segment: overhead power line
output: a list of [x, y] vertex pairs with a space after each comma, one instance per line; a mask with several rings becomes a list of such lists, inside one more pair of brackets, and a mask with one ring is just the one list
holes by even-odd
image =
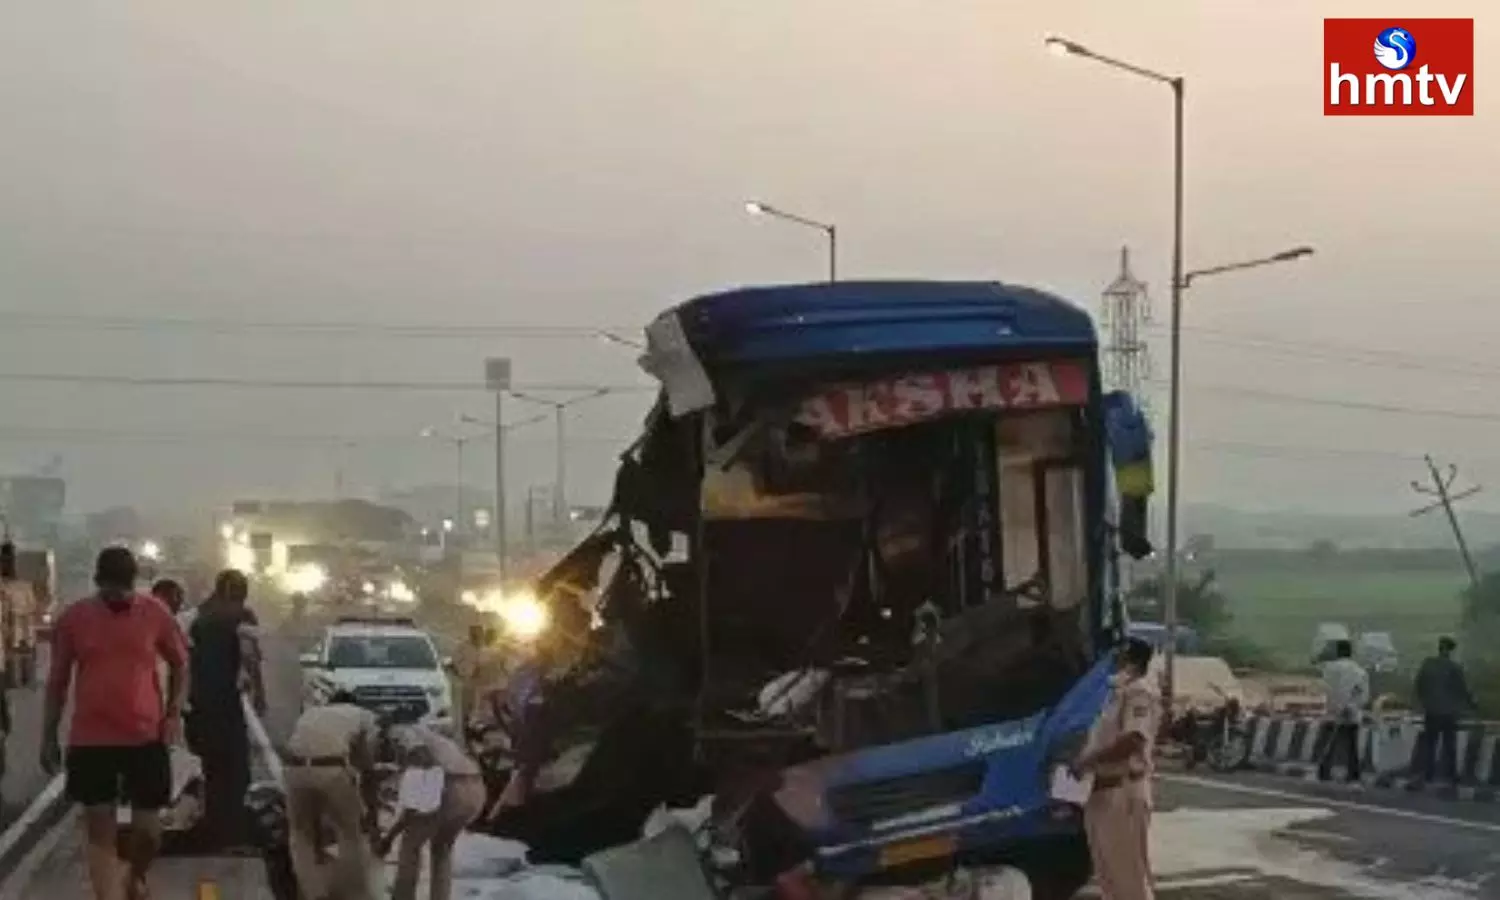
[[1189, 328], [1194, 334], [1194, 340], [1304, 360], [1313, 360], [1354, 366], [1427, 372], [1460, 377], [1500, 377], [1500, 367], [1477, 361], [1446, 357], [1442, 363], [1426, 356], [1381, 348], [1363, 347], [1346, 344], [1310, 341], [1265, 335], [1247, 334], [1212, 328]]
[[[388, 380], [294, 379], [203, 376], [142, 376], [126, 375], [18, 372], [0, 372], [0, 382], [78, 384], [124, 387], [196, 387], [219, 388], [393, 391], [468, 391], [491, 392], [484, 382], [471, 380], [429, 381]], [[658, 388], [644, 384], [615, 384], [556, 382], [517, 382], [512, 386], [517, 390], [554, 392], [652, 393]]]
[[[608, 335], [635, 332], [637, 328], [613, 325], [491, 323], [487, 324], [344, 321], [250, 320], [163, 316], [107, 317], [0, 309], [0, 321], [8, 332], [43, 331], [124, 332], [185, 331], [209, 334], [257, 334], [298, 338], [378, 337], [397, 339], [459, 340], [491, 339], [522, 340], [550, 340], [609, 339]], [[1356, 366], [1421, 371], [1467, 378], [1500, 376], [1500, 367], [1480, 361], [1448, 358], [1438, 361], [1426, 356], [1384, 348], [1233, 331], [1203, 326], [1184, 326], [1198, 341], [1287, 357]], [[1160, 331], [1151, 325], [1146, 330]]]
[[[111, 428], [21, 425], [0, 428], [0, 443], [104, 444], [126, 443], [202, 445], [224, 443], [254, 445], [280, 444], [354, 448], [387, 445], [409, 445], [414, 448], [430, 443], [419, 432], [378, 434], [282, 433], [263, 431], [148, 431]], [[1393, 451], [1359, 448], [1276, 444], [1228, 439], [1194, 439], [1186, 442], [1195, 452], [1256, 459], [1344, 462], [1350, 459], [1367, 459], [1406, 463], [1426, 459], [1420, 451]], [[639, 439], [634, 435], [586, 434], [568, 436], [568, 444], [623, 447]], [[509, 444], [552, 444], [554, 437], [534, 432], [528, 435], [507, 438]], [[1465, 457], [1465, 463], [1500, 463], [1500, 457]], [[480, 433], [469, 439], [477, 443], [492, 439], [490, 433]]]
[[[263, 378], [216, 376], [147, 376], [99, 374], [0, 372], [0, 382], [89, 385], [128, 388], [207, 388], [275, 390], [339, 390], [393, 392], [489, 392], [489, 387], [481, 382], [466, 380], [368, 380], [297, 378]], [[1379, 413], [1482, 422], [1500, 422], [1500, 413], [1415, 406], [1382, 402], [1343, 399], [1228, 385], [1199, 385], [1192, 385], [1192, 391], [1230, 395], [1263, 402], [1336, 408]], [[559, 382], [518, 382], [512, 386], [516, 391], [570, 393], [648, 394], [659, 389], [649, 384], [614, 384]]]
[[[1421, 451], [1385, 450], [1366, 448], [1290, 445], [1228, 439], [1197, 439], [1186, 442], [1196, 450], [1225, 455], [1253, 458], [1302, 460], [1323, 459], [1336, 462], [1364, 459], [1400, 463], [1421, 462], [1426, 458]], [[1500, 456], [1465, 456], [1464, 462], [1500, 464]]]
[[[37, 442], [54, 443], [221, 443], [318, 445], [351, 447], [402, 444], [421, 446], [430, 442], [419, 433], [357, 434], [307, 433], [282, 433], [263, 431], [168, 431], [56, 426], [0, 427], [0, 442], [25, 443]], [[596, 444], [618, 444], [631, 442], [634, 438], [604, 435], [579, 435], [569, 437], [569, 443]], [[507, 443], [551, 443], [553, 439], [547, 436], [534, 435], [519, 437], [507, 437]], [[493, 439], [493, 433], [480, 433], [468, 439], [478, 444]], [[524, 427], [532, 422], [507, 423], [507, 429]], [[551, 420], [546, 416], [535, 419], [538, 423]]]
[[345, 321], [247, 320], [156, 316], [134, 317], [109, 317], [0, 310], [0, 321], [9, 331], [32, 330], [82, 331], [138, 331], [179, 330], [227, 334], [256, 333], [314, 337], [367, 335], [407, 338], [475, 339], [495, 337], [517, 339], [556, 339], [597, 338], [601, 332], [629, 331], [633, 329], [620, 326], [591, 326], [560, 324], [511, 324], [409, 323]]
[[1191, 390], [1236, 396], [1248, 399], [1276, 403], [1329, 407], [1361, 411], [1482, 422], [1500, 422], [1500, 413], [1416, 406], [1372, 401], [1349, 400], [1227, 385], [1192, 385]]

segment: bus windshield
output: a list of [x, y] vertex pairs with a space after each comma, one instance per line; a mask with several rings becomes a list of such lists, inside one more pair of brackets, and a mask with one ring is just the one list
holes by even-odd
[[1095, 626], [1086, 548], [1084, 410], [1069, 407], [1010, 414], [975, 414], [821, 442], [790, 432], [773, 440], [769, 449], [707, 473], [702, 493], [717, 668], [733, 675], [736, 655], [747, 669], [770, 659], [785, 671], [807, 666], [854, 665], [868, 672], [900, 673], [925, 656], [939, 658], [938, 711], [913, 709], [898, 730], [949, 730], [1007, 715], [1026, 715], [1057, 699], [1082, 672], [1091, 654], [1089, 637]]

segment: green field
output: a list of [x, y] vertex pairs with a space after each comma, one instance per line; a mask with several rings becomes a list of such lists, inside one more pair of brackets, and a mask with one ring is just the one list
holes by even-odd
[[1306, 667], [1316, 627], [1326, 621], [1347, 625], [1353, 632], [1384, 631], [1391, 633], [1404, 667], [1413, 666], [1432, 651], [1439, 636], [1456, 631], [1461, 613], [1460, 593], [1467, 583], [1462, 572], [1400, 571], [1334, 571], [1323, 573], [1244, 572], [1220, 574], [1218, 581], [1232, 616], [1231, 634], [1250, 640], [1271, 653], [1286, 668]]

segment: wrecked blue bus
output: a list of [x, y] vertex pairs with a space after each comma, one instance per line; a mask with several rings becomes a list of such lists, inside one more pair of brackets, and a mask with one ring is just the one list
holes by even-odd
[[748, 849], [763, 877], [798, 862], [831, 879], [886, 879], [962, 860], [1017, 863], [1032, 875], [1039, 896], [1069, 896], [1090, 874], [1080, 812], [1051, 799], [1050, 776], [1077, 753], [1108, 692], [1109, 652], [1124, 628], [1113, 572], [1119, 549], [1145, 554], [1144, 502], [1150, 491], [1150, 431], [1131, 398], [1102, 391], [1094, 326], [1084, 310], [1040, 290], [993, 282], [858, 281], [747, 288], [700, 297], [665, 312], [648, 326], [642, 364], [662, 385], [642, 438], [623, 457], [608, 525], [543, 581], [549, 596], [570, 580], [577, 595], [606, 548], [625, 555], [597, 600], [603, 621], [626, 636], [640, 682], [685, 698], [698, 763], [715, 773], [714, 790], [750, 845], [763, 832], [775, 849]]

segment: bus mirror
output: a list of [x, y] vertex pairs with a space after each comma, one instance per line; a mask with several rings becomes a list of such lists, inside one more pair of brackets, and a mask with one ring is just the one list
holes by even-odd
[[1147, 498], [1121, 497], [1118, 528], [1120, 549], [1133, 559], [1143, 559], [1151, 555], [1154, 549], [1148, 535], [1149, 516]]
[[1152, 456], [1153, 434], [1145, 412], [1129, 393], [1122, 391], [1111, 391], [1103, 397], [1103, 408], [1106, 443], [1119, 499], [1119, 532], [1121, 550], [1137, 560], [1150, 555], [1152, 549], [1148, 535], [1148, 500], [1154, 492], [1154, 472]]

